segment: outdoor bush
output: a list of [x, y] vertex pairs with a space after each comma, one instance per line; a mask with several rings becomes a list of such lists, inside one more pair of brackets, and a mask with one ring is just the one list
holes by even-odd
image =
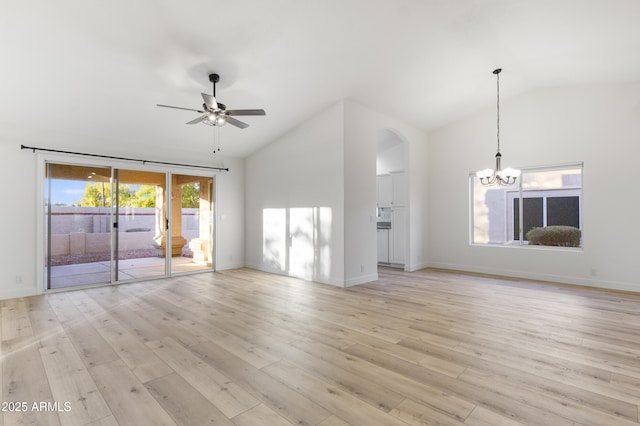
[[581, 230], [571, 226], [548, 226], [546, 227], [535, 227], [526, 233], [526, 237], [530, 245], [560, 246], [567, 247], [579, 247], [581, 239]]

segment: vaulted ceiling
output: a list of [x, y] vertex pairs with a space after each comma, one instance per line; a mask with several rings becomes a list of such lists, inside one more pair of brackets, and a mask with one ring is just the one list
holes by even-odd
[[74, 0], [4, 0], [0, 6], [0, 140], [65, 148], [85, 140], [89, 151], [110, 154], [121, 151], [171, 155], [178, 152], [206, 162], [211, 154], [214, 129], [204, 125], [185, 125], [198, 114], [155, 107], [159, 103], [198, 109], [202, 103], [200, 92], [212, 92], [207, 75], [214, 71], [221, 75], [216, 97], [231, 109], [264, 108], [268, 116], [242, 118], [251, 126], [243, 130], [229, 126], [220, 129], [223, 154], [243, 158], [336, 101], [348, 98], [428, 131], [495, 103], [494, 68], [502, 67], [501, 92], [504, 98], [542, 88], [640, 80], [640, 2], [636, 0], [217, 0], [118, 0], [100, 1]]

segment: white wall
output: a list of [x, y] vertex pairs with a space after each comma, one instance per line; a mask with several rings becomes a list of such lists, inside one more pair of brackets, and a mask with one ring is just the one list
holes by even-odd
[[245, 171], [243, 159], [225, 158], [224, 166], [229, 168], [229, 172], [220, 172], [215, 176], [216, 193], [215, 201], [216, 217], [216, 250], [215, 257], [216, 261], [215, 270], [222, 270], [243, 267], [245, 263], [245, 250], [244, 217], [245, 213], [244, 196], [244, 183]]
[[[0, 139], [0, 182], [2, 182], [2, 201], [0, 211], [0, 222], [2, 226], [0, 242], [0, 299], [36, 294], [36, 272], [35, 268], [36, 252], [36, 213], [35, 202], [36, 174], [35, 170], [36, 156], [29, 151], [20, 151], [20, 143], [9, 143], [9, 141]], [[22, 278], [21, 285], [16, 282], [17, 276]]]
[[[408, 227], [418, 231], [408, 233], [407, 252], [413, 253], [405, 269], [412, 270], [426, 261], [426, 177], [424, 164], [426, 160], [426, 135], [384, 114], [373, 111], [351, 101], [343, 101], [327, 109], [246, 159], [246, 264], [250, 267], [276, 273], [295, 276], [341, 286], [355, 285], [377, 279], [376, 188], [376, 158], [379, 133], [382, 129], [390, 129], [404, 139], [405, 148], [422, 157], [410, 161], [403, 169], [413, 165], [416, 171], [408, 171], [411, 198], [408, 215], [409, 219]], [[288, 256], [295, 250], [290, 224], [267, 219], [265, 215], [309, 207], [329, 207], [332, 213], [330, 257], [322, 256], [311, 262], [306, 270], [292, 271], [293, 262]]]
[[[253, 268], [285, 275], [289, 275], [340, 286], [344, 284], [344, 105], [340, 102], [318, 114], [246, 159], [245, 201], [246, 205], [246, 265]], [[310, 246], [306, 241], [310, 237]]]
[[520, 167], [558, 164], [584, 161], [583, 189], [583, 251], [566, 251], [554, 249], [471, 246], [469, 242], [469, 172], [493, 166], [495, 150], [495, 108], [490, 108], [430, 133], [428, 173], [429, 187], [429, 265], [437, 267], [628, 290], [640, 291], [640, 279], [636, 268], [640, 230], [636, 220], [640, 206], [636, 173], [640, 156], [640, 83], [541, 90], [512, 99], [501, 99], [501, 144], [504, 166]]
[[426, 261], [427, 228], [426, 191], [427, 179], [425, 166], [427, 159], [427, 144], [426, 135], [420, 131], [385, 114], [374, 111], [352, 101], [345, 101], [345, 279], [347, 286], [369, 281], [377, 278], [377, 238], [375, 217], [376, 195], [376, 160], [378, 135], [381, 129], [389, 129], [404, 140], [405, 158], [407, 162], [404, 169], [408, 177], [409, 192], [408, 219], [407, 224], [408, 232], [405, 269], [411, 271], [424, 266]]
[[[28, 137], [21, 137], [15, 129], [5, 132], [0, 127], [0, 180], [3, 184], [2, 205], [0, 211], [0, 221], [3, 225], [0, 247], [0, 299], [30, 295], [39, 293], [42, 284], [38, 282], [37, 264], [42, 263], [36, 256], [43, 243], [37, 236], [37, 228], [42, 217], [37, 207], [37, 190], [42, 183], [37, 180], [38, 157], [30, 151], [20, 149], [20, 143], [32, 146], [47, 146], [40, 141], [46, 138], [29, 139]], [[226, 219], [221, 221], [217, 238], [218, 249], [216, 262], [219, 269], [244, 265], [244, 212], [243, 181], [244, 175], [243, 160], [225, 159], [220, 156], [217, 160], [230, 168], [230, 172], [221, 172], [217, 185], [219, 205], [218, 214], [226, 215]], [[52, 149], [61, 149], [110, 155], [108, 146], [85, 140], [76, 141], [69, 139], [64, 146], [48, 146]], [[174, 154], [155, 152], [146, 156], [150, 159], [161, 161], [200, 164], [207, 161], [201, 157], [185, 155], [178, 157]], [[122, 151], [111, 155], [140, 158], [140, 153]], [[76, 157], [75, 162], [82, 162], [82, 157]], [[226, 262], [229, 257], [233, 257], [233, 262]], [[16, 283], [20, 277], [23, 283]], [[213, 157], [209, 164], [215, 163]]]
[[409, 245], [405, 261], [405, 271], [414, 271], [427, 267], [429, 255], [428, 242], [432, 231], [428, 227], [428, 206], [431, 201], [428, 191], [429, 174], [428, 161], [432, 155], [428, 150], [427, 137], [419, 133], [410, 135], [409, 142], [406, 146], [407, 151], [405, 155], [408, 162], [409, 198], [410, 202], [409, 209]]
[[345, 179], [344, 183], [345, 193], [345, 282], [347, 286], [359, 284], [377, 279], [376, 189], [376, 163], [378, 135], [382, 123], [375, 123], [378, 114], [365, 108], [351, 101], [345, 103]]

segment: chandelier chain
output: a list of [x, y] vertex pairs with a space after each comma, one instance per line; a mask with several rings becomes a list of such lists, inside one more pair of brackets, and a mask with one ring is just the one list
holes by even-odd
[[500, 150], [500, 103], [499, 82], [499, 72], [496, 73], [497, 95], [497, 151], [499, 154]]
[[480, 181], [482, 185], [496, 185], [500, 186], [505, 185], [513, 185], [520, 175], [520, 171], [512, 168], [507, 168], [503, 170], [501, 166], [500, 139], [500, 110], [499, 73], [503, 70], [499, 68], [492, 71], [496, 76], [496, 104], [497, 118], [496, 122], [497, 140], [497, 152], [495, 156], [495, 169], [487, 169], [476, 172], [476, 176]]

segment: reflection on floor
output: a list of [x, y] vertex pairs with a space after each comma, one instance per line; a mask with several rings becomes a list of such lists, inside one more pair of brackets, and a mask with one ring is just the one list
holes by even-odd
[[[91, 263], [56, 266], [51, 267], [51, 289], [111, 282], [110, 261]], [[161, 257], [148, 257], [150, 258], [127, 259], [118, 262], [118, 281], [124, 281], [133, 279], [165, 276], [165, 259]], [[171, 273], [178, 273], [210, 269], [212, 267], [195, 263], [189, 257], [174, 257], [171, 261]]]

